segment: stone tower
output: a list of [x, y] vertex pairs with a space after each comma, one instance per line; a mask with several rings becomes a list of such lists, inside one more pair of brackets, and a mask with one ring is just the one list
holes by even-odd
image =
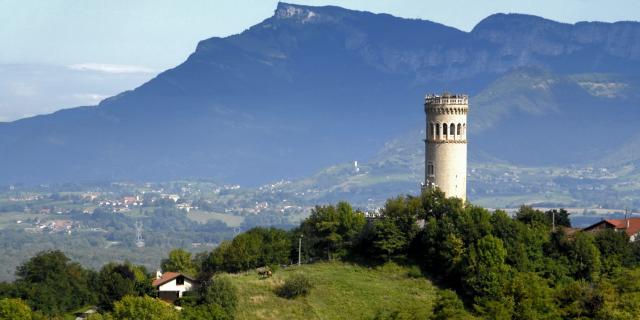
[[449, 197], [456, 197], [466, 201], [467, 155], [467, 126], [468, 96], [455, 94], [444, 93], [443, 95], [427, 95], [425, 99], [426, 127], [425, 187], [438, 187]]

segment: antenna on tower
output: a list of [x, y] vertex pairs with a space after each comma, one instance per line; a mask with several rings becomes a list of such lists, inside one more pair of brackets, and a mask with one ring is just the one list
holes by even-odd
[[136, 246], [139, 248], [141, 248], [145, 246], [145, 244], [144, 240], [142, 236], [143, 228], [143, 224], [141, 221], [137, 221], [135, 222], [136, 234]]

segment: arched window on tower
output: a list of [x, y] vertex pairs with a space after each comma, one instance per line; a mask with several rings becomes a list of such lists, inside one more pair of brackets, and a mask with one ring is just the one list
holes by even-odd
[[448, 127], [446, 123], [443, 124], [443, 130], [442, 128], [443, 134], [444, 135], [446, 135], [444, 136], [448, 135], [447, 131]]
[[437, 123], [435, 125], [435, 130], [436, 134], [435, 134], [438, 139], [440, 135], [440, 125], [441, 124]]
[[430, 123], [429, 139], [434, 139], [435, 135], [435, 128], [434, 123]]
[[462, 127], [460, 123], [458, 123], [457, 126], [457, 135], [460, 136], [461, 134], [461, 127]]
[[451, 123], [453, 124], [450, 124], [450, 129], [449, 131], [452, 136], [455, 135], [455, 124]]

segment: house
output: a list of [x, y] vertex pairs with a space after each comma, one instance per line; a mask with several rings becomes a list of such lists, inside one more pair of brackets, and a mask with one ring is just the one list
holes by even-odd
[[191, 211], [191, 210], [195, 208], [190, 204], [186, 203], [179, 203], [181, 204], [176, 204], [176, 208], [180, 210], [186, 211], [187, 213]]
[[185, 292], [197, 289], [198, 283], [194, 278], [184, 274], [176, 272], [169, 272], [161, 273], [159, 270], [156, 275], [156, 278], [151, 285], [158, 291], [158, 296], [159, 298], [168, 302], [173, 302], [179, 298], [181, 298]]
[[583, 231], [596, 232], [605, 229], [612, 229], [626, 232], [632, 242], [639, 239], [640, 227], [640, 218], [634, 217], [636, 218], [618, 219], [608, 219], [600, 221], [594, 224], [583, 229]]

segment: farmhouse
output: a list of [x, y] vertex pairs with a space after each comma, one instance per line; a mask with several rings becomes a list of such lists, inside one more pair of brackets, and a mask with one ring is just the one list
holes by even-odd
[[618, 231], [622, 231], [626, 232], [629, 237], [630, 241], [635, 241], [638, 239], [640, 231], [640, 218], [629, 218], [625, 219], [608, 219], [600, 221], [594, 224], [583, 229], [583, 231], [596, 232], [605, 229], [613, 229]]
[[169, 272], [161, 273], [158, 271], [155, 279], [152, 284], [157, 291], [160, 299], [170, 302], [172, 302], [182, 297], [184, 292], [194, 290], [198, 284], [194, 278], [184, 274], [176, 272]]

